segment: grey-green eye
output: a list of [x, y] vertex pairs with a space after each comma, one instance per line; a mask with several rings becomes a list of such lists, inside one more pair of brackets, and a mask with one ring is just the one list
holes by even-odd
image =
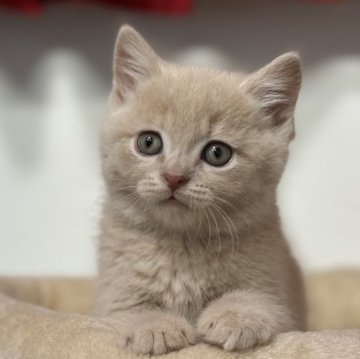
[[208, 163], [213, 166], [222, 166], [224, 165], [231, 159], [232, 155], [232, 151], [231, 147], [221, 142], [211, 142], [206, 145], [206, 146], [203, 151], [202, 155], [202, 159]]
[[139, 135], [137, 142], [137, 145], [139, 150], [142, 154], [149, 155], [154, 155], [159, 154], [162, 150], [162, 141], [161, 137], [158, 133], [154, 132], [144, 132]]

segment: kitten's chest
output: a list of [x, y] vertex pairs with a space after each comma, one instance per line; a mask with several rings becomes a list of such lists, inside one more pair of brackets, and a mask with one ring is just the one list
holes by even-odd
[[157, 249], [152, 252], [152, 258], [137, 261], [134, 266], [134, 270], [138, 276], [142, 278], [147, 291], [147, 296], [149, 300], [157, 305], [171, 310], [192, 319], [196, 318], [203, 307], [210, 300], [224, 291], [224, 287], [228, 282], [227, 278], [232, 274], [229, 271], [229, 265], [225, 265], [225, 259], [207, 252], [197, 250], [193, 252], [189, 249], [179, 248], [171, 250]]

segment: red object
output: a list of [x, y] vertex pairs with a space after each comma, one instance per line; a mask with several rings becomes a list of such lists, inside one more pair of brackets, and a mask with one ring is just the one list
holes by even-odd
[[13, 8], [17, 10], [21, 10], [21, 11], [29, 13], [34, 14], [40, 13], [42, 9], [42, 2], [37, 0], [0, 0], [0, 5], [4, 5], [8, 7]]
[[[121, 6], [126, 7], [130, 9], [144, 10], [153, 12], [175, 14], [184, 14], [188, 13], [192, 10], [193, 6], [193, 0], [106, 0], [98, 1], [94, 0], [91, 2], [100, 2], [109, 4], [117, 6]], [[84, 2], [87, 0], [79, 0], [78, 1]]]
[[[67, 0], [68, 3], [99, 3], [142, 11], [147, 11], [151, 12], [178, 15], [186, 14], [192, 11], [194, 3], [194, 0]], [[0, 6], [2, 5], [31, 14], [37, 14], [41, 12], [47, 3], [61, 2], [58, 0], [0, 0]]]

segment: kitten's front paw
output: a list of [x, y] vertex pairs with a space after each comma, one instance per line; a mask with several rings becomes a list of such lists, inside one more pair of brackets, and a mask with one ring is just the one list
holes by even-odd
[[255, 313], [243, 313], [239, 311], [228, 309], [230, 310], [223, 310], [218, 313], [208, 313], [205, 311], [199, 320], [197, 330], [203, 341], [207, 343], [219, 346], [228, 351], [237, 350], [241, 350], [252, 347], [256, 345], [268, 342], [275, 333], [273, 326], [266, 320], [262, 316]]
[[152, 320], [146, 320], [133, 326], [130, 331], [121, 336], [119, 343], [121, 347], [130, 347], [135, 353], [142, 354], [150, 354], [159, 355], [167, 353], [171, 351], [178, 350], [189, 346], [195, 343], [195, 330], [184, 318], [168, 315], [164, 315]]

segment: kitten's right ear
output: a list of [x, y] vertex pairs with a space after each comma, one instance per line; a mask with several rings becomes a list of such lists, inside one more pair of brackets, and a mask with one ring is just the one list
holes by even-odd
[[159, 59], [158, 57], [142, 36], [129, 25], [123, 25], [120, 29], [115, 46], [113, 76], [113, 85], [117, 94], [121, 100], [125, 99], [128, 93], [135, 91], [139, 83], [147, 79], [153, 75], [160, 72]]

